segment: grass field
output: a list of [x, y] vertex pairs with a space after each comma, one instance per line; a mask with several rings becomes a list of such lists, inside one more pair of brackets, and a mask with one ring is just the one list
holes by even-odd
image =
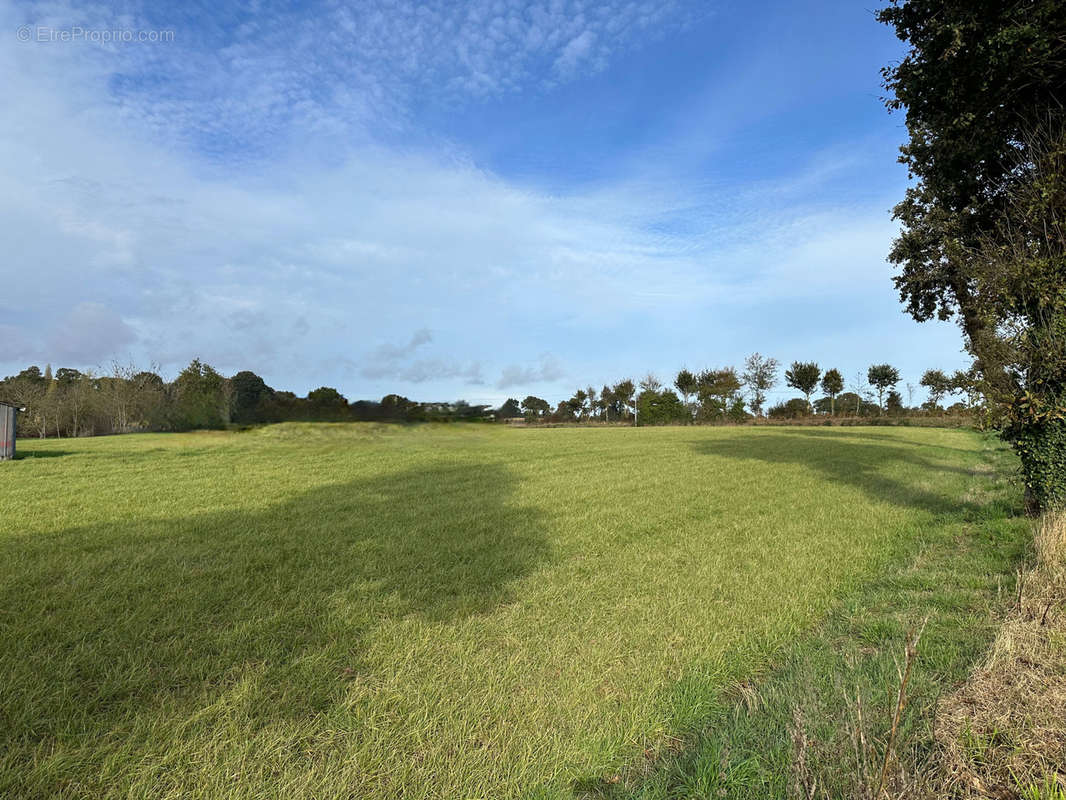
[[1007, 593], [1028, 534], [1002, 446], [973, 432], [929, 429], [649, 428], [523, 430], [484, 426], [280, 425], [253, 431], [19, 442], [23, 458], [0, 467], [0, 797], [503, 798], [779, 796], [793, 784], [795, 727], [809, 737], [808, 765], [828, 786], [848, 780], [848, 697], [865, 696], [874, 742], [894, 697], [895, 659], [909, 626], [930, 615], [905, 722], [905, 738], [920, 748], [936, 693], [963, 677], [991, 638], [1000, 592]]

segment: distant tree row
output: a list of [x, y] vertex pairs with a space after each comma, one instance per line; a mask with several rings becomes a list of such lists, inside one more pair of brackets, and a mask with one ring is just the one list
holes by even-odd
[[425, 403], [391, 393], [378, 401], [350, 401], [332, 387], [319, 387], [302, 398], [289, 391], [274, 390], [252, 371], [240, 371], [228, 379], [206, 363], [194, 359], [173, 381], [167, 382], [157, 372], [114, 363], [105, 375], [65, 368], [54, 371], [33, 366], [0, 381], [0, 399], [27, 408], [19, 422], [23, 435], [50, 436], [85, 436], [136, 431], [181, 431], [284, 421], [420, 421], [482, 419], [494, 413], [488, 405], [472, 405], [460, 400], [453, 403]]
[[[698, 371], [680, 370], [669, 388], [651, 374], [636, 382], [628, 378], [600, 388], [586, 386], [555, 405], [540, 397], [510, 398], [500, 408], [456, 402], [418, 402], [393, 393], [377, 401], [348, 401], [336, 388], [322, 386], [301, 397], [291, 392], [273, 389], [257, 374], [244, 370], [228, 378], [200, 360], [194, 360], [172, 381], [163, 380], [156, 369], [143, 370], [115, 363], [106, 374], [31, 366], [0, 382], [0, 398], [27, 408], [20, 425], [26, 434], [41, 436], [79, 436], [149, 430], [180, 431], [287, 421], [396, 421], [405, 422], [526, 418], [529, 422], [624, 422], [646, 425], [689, 423], [740, 423], [756, 417], [791, 419], [815, 415], [877, 416], [903, 414], [908, 410], [896, 388], [901, 378], [897, 369], [885, 363], [869, 367], [864, 385], [858, 375], [849, 392], [839, 369], [822, 370], [816, 362], [793, 362], [784, 372], [784, 382], [803, 396], [766, 408], [767, 395], [777, 385], [780, 364], [756, 352], [745, 360], [742, 370], [729, 366]], [[918, 411], [937, 414], [945, 397], [956, 392], [968, 392], [971, 407], [978, 402], [972, 374], [959, 372], [949, 376], [939, 370], [928, 370], [919, 384], [928, 390], [929, 400]], [[820, 388], [823, 396], [812, 400]]]
[[[496, 413], [503, 418], [523, 416], [529, 421], [557, 422], [629, 421], [644, 425], [697, 422], [707, 423], [742, 422], [756, 417], [795, 418], [816, 415], [865, 417], [908, 413], [944, 413], [941, 403], [948, 394], [968, 392], [970, 405], [956, 404], [949, 410], [960, 413], [972, 409], [979, 399], [973, 395], [974, 376], [960, 371], [949, 377], [939, 370], [927, 370], [919, 384], [928, 390], [929, 400], [919, 408], [907, 407], [896, 387], [900, 381], [899, 370], [889, 364], [874, 364], [867, 370], [864, 384], [861, 374], [856, 376], [851, 391], [846, 391], [843, 375], [835, 367], [823, 371], [816, 362], [793, 362], [784, 372], [784, 383], [804, 395], [765, 409], [768, 394], [778, 384], [779, 361], [756, 353], [746, 358], [742, 370], [729, 366], [693, 372], [685, 368], [678, 372], [670, 389], [650, 374], [636, 384], [630, 378], [601, 388], [598, 392], [591, 386], [579, 390], [553, 407], [546, 399], [530, 395], [520, 402], [511, 398]], [[820, 388], [824, 396], [811, 400]], [[914, 387], [908, 384], [908, 393], [913, 395]]]

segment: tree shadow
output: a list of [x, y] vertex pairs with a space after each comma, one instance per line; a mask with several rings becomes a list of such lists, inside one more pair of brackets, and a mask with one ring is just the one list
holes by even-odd
[[20, 445], [17, 449], [13, 460], [19, 460], [45, 458], [55, 458], [73, 455], [71, 451], [56, 450], [48, 449], [38, 450]]
[[[755, 460], [774, 465], [801, 466], [816, 472], [835, 484], [850, 486], [860, 490], [873, 499], [939, 514], [979, 513], [987, 511], [984, 504], [960, 497], [949, 490], [937, 491], [922, 486], [923, 476], [932, 472], [974, 475], [973, 469], [930, 459], [915, 451], [909, 442], [901, 442], [895, 437], [878, 434], [829, 431], [819, 432], [791, 430], [777, 432], [772, 436], [747, 436], [741, 435], [700, 440], [691, 444], [697, 453], [739, 460]], [[901, 466], [907, 469], [906, 478], [895, 477], [889, 473], [898, 473]]]
[[[897, 434], [886, 432], [885, 426], [854, 425], [850, 426], [803, 427], [797, 426], [786, 430], [787, 434], [814, 438], [827, 436], [837, 438], [882, 441], [886, 441], [898, 446], [947, 451], [958, 453], [972, 453], [972, 450], [924, 441], [913, 441], [901, 438]], [[890, 430], [929, 430], [926, 428], [904, 426], [888, 426]], [[954, 431], [959, 429], [939, 429]]]
[[0, 543], [0, 556], [10, 576], [0, 587], [0, 668], [0, 747], [28, 769], [39, 753], [62, 747], [90, 747], [99, 736], [118, 740], [140, 720], [179, 725], [212, 705], [249, 674], [258, 681], [260, 722], [280, 714], [298, 718], [329, 708], [344, 691], [345, 683], [374, 668], [363, 656], [377, 628], [391, 620], [415, 618], [439, 624], [487, 613], [513, 600], [512, 585], [550, 557], [542, 513], [515, 503], [516, 480], [502, 464], [432, 467], [318, 488], [255, 513], [222, 512], [124, 525], [100, 524], [52, 534], [24, 534]]
[[[732, 459], [808, 467], [832, 481], [856, 488], [871, 498], [932, 513], [919, 541], [904, 545], [884, 568], [840, 598], [827, 617], [783, 647], [763, 653], [770, 670], [753, 676], [749, 665], [724, 678], [708, 679], [697, 666], [663, 695], [664, 706], [683, 710], [665, 746], [648, 748], [619, 771], [589, 774], [571, 783], [572, 796], [584, 800], [636, 800], [640, 798], [722, 797], [747, 798], [789, 797], [808, 788], [795, 783], [797, 759], [802, 758], [827, 798], [855, 795], [859, 765], [852, 765], [852, 737], [857, 736], [856, 708], [866, 715], [862, 734], [883, 742], [897, 701], [899, 650], [918, 625], [924, 632], [899, 736], [915, 759], [928, 754], [931, 717], [943, 688], [965, 677], [984, 655], [994, 633], [996, 615], [988, 613], [1016, 567], [1027, 551], [1028, 529], [1017, 489], [1002, 485], [961, 499], [948, 488], [941, 493], [917, 485], [930, 469], [973, 476], [974, 470], [934, 460], [888, 434], [795, 430], [764, 437], [740, 435], [693, 442], [696, 452]], [[684, 716], [691, 707], [702, 709], [698, 718]]]

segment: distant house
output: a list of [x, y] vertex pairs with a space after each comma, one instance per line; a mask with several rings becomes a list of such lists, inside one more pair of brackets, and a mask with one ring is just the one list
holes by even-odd
[[16, 414], [23, 409], [15, 405], [0, 401], [0, 460], [9, 460], [14, 458], [16, 443]]

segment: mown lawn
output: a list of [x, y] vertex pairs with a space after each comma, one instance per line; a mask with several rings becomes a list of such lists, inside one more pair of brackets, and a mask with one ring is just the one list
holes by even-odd
[[495, 798], [774, 796], [789, 788], [796, 706], [812, 740], [809, 759], [830, 783], [848, 778], [841, 757], [847, 696], [867, 693], [873, 719], [892, 702], [894, 663], [910, 625], [931, 614], [908, 715], [908, 741], [919, 742], [936, 692], [963, 677], [990, 637], [998, 592], [1007, 592], [1028, 532], [1007, 474], [1014, 467], [999, 445], [975, 433], [934, 429], [828, 428], [505, 429], [489, 426], [282, 425], [249, 432], [19, 442], [23, 457], [0, 467], [0, 797]]

